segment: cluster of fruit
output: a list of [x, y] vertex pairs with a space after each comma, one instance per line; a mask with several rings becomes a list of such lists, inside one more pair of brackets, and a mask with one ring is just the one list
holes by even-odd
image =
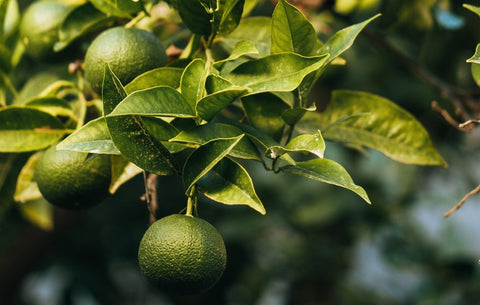
[[[183, 294], [192, 294], [202, 292], [215, 284], [224, 272], [226, 261], [226, 252], [224, 242], [218, 231], [210, 224], [204, 220], [188, 215], [177, 214], [163, 218], [155, 222], [146, 232], [140, 244], [138, 255], [141, 270], [148, 279], [158, 286], [171, 292]], [[57, 150], [56, 145], [52, 145], [41, 155], [35, 170], [35, 178], [39, 190], [45, 199], [55, 206], [70, 209], [85, 209], [98, 204], [104, 200], [109, 193], [112, 172], [111, 156], [107, 154], [92, 154], [69, 150]], [[104, 76], [104, 67], [106, 63], [124, 85], [142, 73], [166, 65], [168, 60], [163, 43], [153, 34], [141, 29], [116, 26], [104, 30], [89, 45], [84, 58], [84, 77], [90, 89], [101, 96]], [[36, 61], [51, 61], [61, 55], [53, 51], [54, 45], [58, 40], [58, 27], [70, 8], [68, 4], [58, 1], [36, 1], [29, 6], [23, 15], [20, 30], [21, 39], [25, 47], [26, 54]]]

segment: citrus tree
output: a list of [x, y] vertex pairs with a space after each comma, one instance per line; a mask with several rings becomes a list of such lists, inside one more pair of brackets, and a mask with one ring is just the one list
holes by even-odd
[[[383, 16], [374, 15], [331, 34], [325, 41], [321, 41], [313, 25], [299, 9], [284, 0], [278, 1], [270, 17], [249, 16], [258, 2], [254, 0], [181, 0], [164, 2], [119, 0], [37, 1], [27, 4], [25, 11], [20, 10], [16, 0], [1, 0], [0, 6], [0, 156], [0, 206], [4, 211], [11, 207], [19, 208], [27, 219], [47, 229], [52, 225], [52, 204], [63, 208], [80, 209], [93, 206], [137, 175], [145, 175], [145, 203], [154, 224], [146, 233], [139, 250], [140, 267], [146, 276], [161, 287], [185, 293], [195, 293], [211, 287], [220, 277], [225, 266], [225, 248], [217, 231], [197, 217], [199, 195], [224, 205], [246, 205], [261, 214], [267, 213], [264, 204], [269, 198], [259, 198], [246, 165], [252, 162], [261, 163], [266, 171], [311, 179], [350, 190], [370, 205], [368, 191], [356, 184], [346, 169], [336, 161], [323, 157], [331, 140], [357, 150], [374, 149], [396, 161], [409, 164], [443, 166], [447, 165], [435, 148], [426, 130], [415, 117], [387, 98], [363, 91], [343, 90], [334, 91], [326, 109], [316, 109], [315, 86], [322, 86], [322, 75], [330, 66], [348, 64], [342, 56], [363, 30]], [[160, 175], [181, 176], [186, 200], [177, 204], [184, 217], [156, 220], [162, 196], [156, 192], [156, 178]], [[205, 241], [198, 244], [175, 242], [188, 239]], [[166, 262], [158, 259], [174, 252], [174, 257]], [[193, 265], [185, 270], [177, 267], [183, 263]], [[192, 264], [192, 252], [199, 256]]]

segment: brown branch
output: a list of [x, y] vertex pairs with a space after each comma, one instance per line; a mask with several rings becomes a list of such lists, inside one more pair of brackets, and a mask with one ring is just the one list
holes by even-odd
[[461, 128], [459, 122], [454, 119], [449, 113], [449, 112], [439, 106], [438, 102], [434, 101], [433, 100], [431, 106], [433, 110], [439, 113], [445, 120], [448, 123], [452, 126], [459, 130], [464, 131], [467, 129]]
[[445, 82], [435, 75], [425, 67], [411, 59], [394, 47], [378, 34], [368, 30], [365, 30], [361, 33], [372, 42], [376, 46], [381, 49], [382, 49], [397, 60], [406, 68], [427, 84], [438, 91], [442, 97], [451, 101], [456, 109], [456, 113], [465, 121], [473, 119], [470, 112], [477, 113], [480, 111], [480, 105], [472, 98], [471, 94], [452, 86]]
[[478, 185], [478, 186], [463, 197], [461, 201], [456, 204], [456, 205], [443, 215], [444, 217], [448, 217], [449, 216], [460, 208], [470, 197], [476, 194], [480, 193], [480, 185]]
[[149, 220], [150, 218], [150, 225], [154, 223], [157, 219], [156, 215], [158, 207], [157, 183], [158, 179], [158, 175], [151, 173], [148, 174], [148, 178], [145, 171], [142, 173], [144, 174], [145, 194], [140, 198], [144, 201], [146, 201], [147, 205], [150, 215]]

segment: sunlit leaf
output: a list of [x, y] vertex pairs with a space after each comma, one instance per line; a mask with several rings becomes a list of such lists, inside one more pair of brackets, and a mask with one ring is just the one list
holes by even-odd
[[16, 202], [23, 203], [34, 200], [40, 199], [43, 197], [39, 190], [36, 182], [34, 178], [35, 169], [39, 159], [41, 155], [41, 152], [37, 152], [30, 157], [23, 167], [18, 176], [14, 195], [14, 199]]
[[[193, 129], [189, 129], [181, 132], [169, 141], [184, 143], [190, 143], [198, 145], [202, 145], [213, 140], [228, 138], [232, 138], [243, 135], [243, 131], [236, 127], [228, 124], [216, 123], [209, 123]], [[261, 159], [256, 148], [247, 137], [243, 137], [238, 143], [229, 153], [230, 156], [245, 159], [251, 159], [261, 161]]]
[[208, 73], [208, 69], [204, 60], [197, 58], [192, 61], [185, 69], [182, 75], [181, 82], [180, 86], [182, 94], [189, 103], [194, 108], [198, 100], [202, 98], [205, 88], [205, 83]]
[[296, 125], [298, 129], [307, 133], [311, 133], [321, 130], [324, 138], [350, 144], [372, 148], [399, 162], [423, 165], [438, 165], [445, 166], [446, 164], [435, 148], [427, 132], [414, 116], [392, 102], [379, 96], [363, 92], [349, 91], [335, 91], [332, 96], [332, 100], [326, 110], [321, 113], [307, 113], [303, 119]]
[[53, 230], [54, 226], [54, 210], [53, 206], [44, 199], [40, 198], [23, 204], [19, 204], [18, 207], [22, 213], [23, 217], [36, 226], [44, 230], [49, 231]]
[[54, 97], [40, 97], [29, 100], [25, 104], [25, 106], [38, 109], [49, 113], [54, 116], [59, 116], [70, 117], [74, 118], [75, 116], [71, 107], [69, 103], [62, 99]]
[[60, 139], [66, 132], [63, 126], [59, 120], [53, 116], [45, 112], [33, 108], [19, 107], [8, 107], [0, 110], [0, 152], [22, 152], [38, 150], [49, 146]]
[[307, 161], [295, 163], [297, 165], [282, 167], [281, 171], [306, 177], [315, 180], [345, 188], [357, 194], [368, 203], [371, 204], [367, 194], [363, 188], [355, 184], [346, 170], [339, 164], [333, 160], [318, 158]]
[[316, 33], [312, 25], [298, 9], [284, 0], [280, 0], [276, 6], [272, 16], [272, 42], [271, 53], [292, 52], [307, 56], [316, 55], [321, 46]]
[[480, 8], [479, 6], [475, 6], [470, 4], [463, 4], [463, 8], [464, 7], [473, 12], [479, 16], [480, 16]]
[[188, 194], [192, 186], [205, 175], [226, 156], [230, 153], [232, 149], [236, 146], [243, 137], [243, 135], [233, 138], [219, 139], [211, 141], [197, 148], [186, 160], [183, 170], [183, 181], [187, 194]]
[[60, 142], [57, 146], [57, 150], [70, 150], [82, 152], [102, 154], [120, 154], [120, 151], [116, 147], [111, 139], [108, 127], [104, 117], [101, 117], [89, 122]]
[[109, 190], [111, 194], [114, 194], [119, 188], [121, 186], [144, 171], [134, 164], [130, 162], [121, 156], [112, 156], [112, 178]]
[[187, 100], [177, 91], [170, 87], [164, 86], [160, 86], [134, 92], [123, 99], [106, 117], [123, 116], [131, 116], [135, 115], [144, 116], [152, 116], [175, 117], [191, 118], [196, 116], [195, 111]]
[[160, 67], [155, 69], [142, 73], [125, 86], [125, 91], [129, 94], [135, 91], [146, 89], [159, 86], [167, 86], [177, 89], [180, 85], [180, 81], [183, 71], [183, 69], [172, 67]]
[[196, 183], [200, 192], [212, 200], [229, 205], [246, 205], [262, 214], [266, 213], [264, 206], [256, 194], [251, 178], [245, 169], [238, 163], [228, 158], [224, 158], [211, 170]]
[[253, 93], [258, 93], [272, 91], [292, 91], [298, 87], [306, 75], [325, 66], [327, 55], [311, 57], [306, 57], [292, 53], [277, 53], [260, 59], [249, 61], [241, 65], [231, 72], [226, 78], [236, 85], [250, 88]]
[[300, 135], [292, 139], [285, 147], [279, 146], [270, 147], [265, 153], [266, 156], [270, 158], [275, 159], [284, 154], [290, 152], [300, 152], [311, 153], [315, 155], [320, 158], [323, 158], [325, 149], [325, 143], [320, 131], [315, 134], [308, 134]]

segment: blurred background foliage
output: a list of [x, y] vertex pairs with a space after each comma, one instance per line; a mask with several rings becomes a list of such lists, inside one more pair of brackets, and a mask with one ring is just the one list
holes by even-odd
[[[333, 89], [349, 89], [366, 91], [386, 97], [412, 112], [428, 130], [440, 152], [449, 165], [446, 169], [399, 164], [373, 151], [362, 153], [328, 142], [326, 156], [339, 162], [350, 172], [355, 182], [366, 189], [373, 203], [370, 207], [349, 191], [305, 179], [266, 172], [261, 168], [250, 168], [257, 190], [268, 211], [264, 217], [246, 208], [220, 205], [203, 198], [199, 205], [199, 215], [214, 224], [224, 236], [228, 252], [227, 270], [219, 283], [207, 294], [191, 297], [175, 297], [154, 289], [141, 277], [136, 256], [139, 242], [148, 225], [148, 211], [141, 197], [144, 191], [143, 178], [139, 177], [122, 186], [119, 192], [99, 206], [84, 212], [55, 211], [53, 229], [44, 231], [25, 221], [25, 210], [13, 209], [3, 212], [0, 225], [0, 303], [20, 305], [174, 304], [271, 305], [373, 304], [462, 305], [480, 304], [479, 268], [480, 248], [480, 197], [472, 197], [463, 207], [448, 218], [442, 215], [480, 182], [479, 151], [480, 132], [464, 133], [447, 124], [440, 114], [432, 109], [431, 102], [436, 101], [445, 109], [453, 113], [453, 102], [442, 95], [439, 89], [417, 75], [415, 69], [424, 69], [451, 86], [478, 93], [466, 60], [472, 56], [480, 39], [480, 19], [462, 6], [463, 1], [431, 0], [298, 0], [292, 3], [303, 9], [317, 29], [322, 41], [338, 30], [380, 12], [383, 17], [368, 26], [368, 30], [344, 56], [347, 65], [333, 66], [325, 73], [311, 97], [320, 109], [325, 107]], [[159, 181], [160, 205], [159, 217], [178, 212], [186, 203], [180, 181], [161, 177]], [[271, 15], [274, 3], [260, 0], [252, 15]], [[412, 71], [403, 61], [405, 57], [415, 64]]]

